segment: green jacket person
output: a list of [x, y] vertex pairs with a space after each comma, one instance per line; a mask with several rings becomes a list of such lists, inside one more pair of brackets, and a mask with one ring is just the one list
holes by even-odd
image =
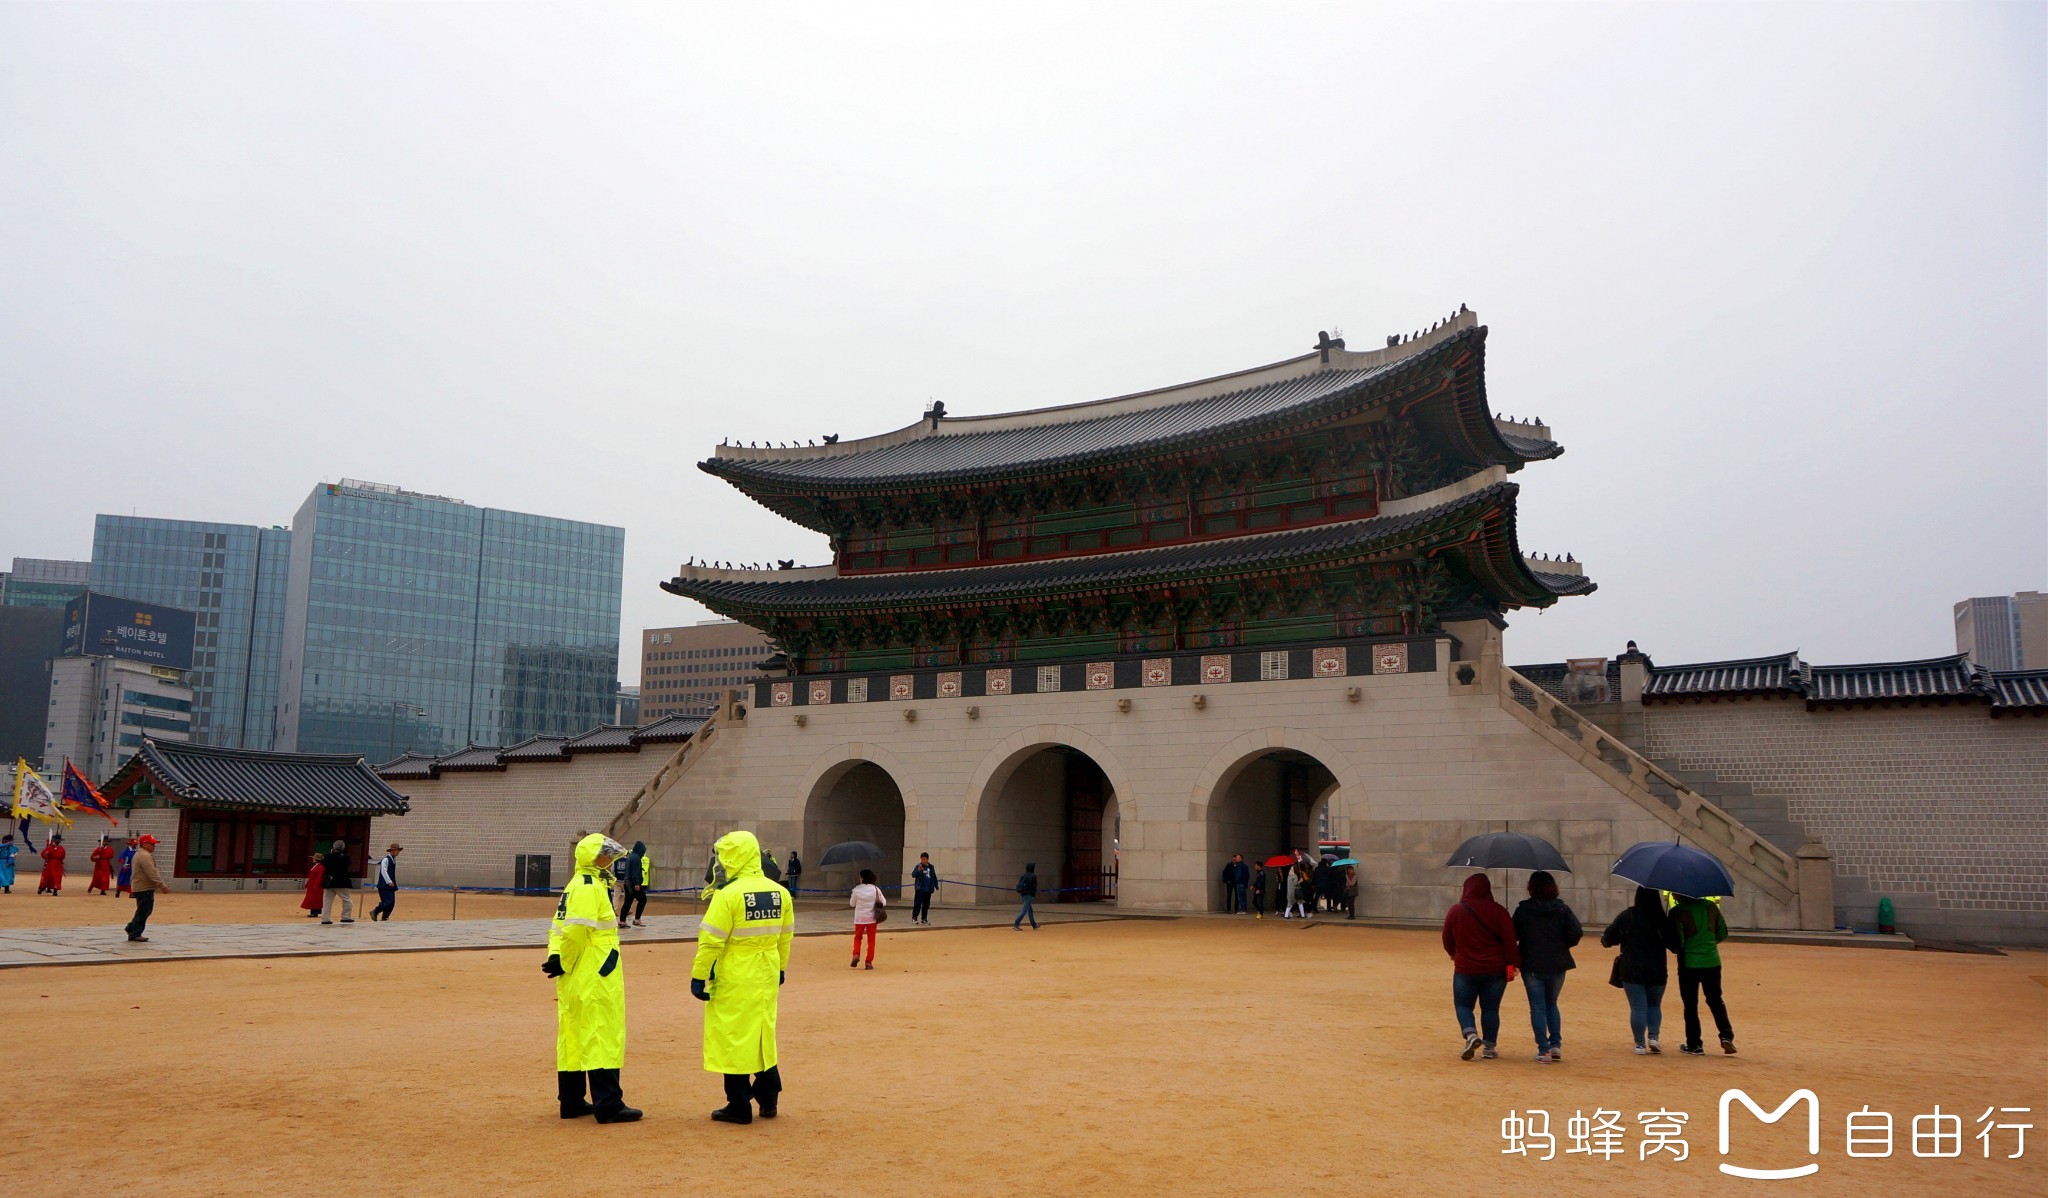
[[710, 904], [700, 926], [691, 984], [692, 995], [706, 1003], [703, 1045], [704, 1070], [724, 1075], [727, 1105], [711, 1113], [714, 1120], [742, 1124], [751, 1123], [755, 1101], [763, 1118], [775, 1118], [781, 1089], [776, 1041], [778, 989], [786, 974], [794, 930], [793, 902], [787, 890], [763, 875], [760, 846], [752, 832], [736, 831], [721, 837], [714, 848], [726, 881], [710, 894]]
[[[561, 1118], [594, 1114], [598, 1123], [631, 1122], [642, 1118], [642, 1112], [624, 1105], [620, 1082], [625, 1040], [625, 1013], [623, 971], [610, 889], [611, 863], [625, 854], [622, 847], [604, 835], [593, 833], [580, 840], [575, 848], [576, 870], [563, 892], [551, 927], [544, 972], [555, 979], [558, 1013], [557, 1066]], [[590, 1101], [585, 1100], [586, 1077]]]

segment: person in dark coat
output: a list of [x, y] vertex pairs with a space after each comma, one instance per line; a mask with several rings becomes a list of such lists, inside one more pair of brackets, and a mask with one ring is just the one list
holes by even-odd
[[1336, 907], [1333, 882], [1336, 873], [1331, 864], [1331, 858], [1318, 859], [1311, 871], [1312, 910], [1330, 910]]
[[1013, 923], [1013, 930], [1021, 930], [1021, 925], [1028, 917], [1034, 930], [1040, 929], [1033, 908], [1034, 900], [1038, 893], [1038, 880], [1035, 870], [1035, 864], [1028, 863], [1015, 888], [1021, 900], [1021, 907], [1016, 919]]
[[350, 858], [344, 840], [335, 839], [323, 860], [323, 885], [325, 900], [321, 924], [332, 925], [336, 908], [340, 909], [342, 923], [354, 923], [352, 891], [355, 885]]
[[802, 866], [797, 850], [791, 849], [788, 855], [785, 871], [786, 882], [785, 887], [793, 896], [800, 886]]
[[931, 904], [939, 889], [941, 881], [927, 853], [920, 853], [919, 862], [913, 869], [913, 900], [912, 923], [929, 926], [929, 913]]
[[1234, 854], [1223, 870], [1223, 878], [1225, 889], [1225, 913], [1249, 913], [1248, 894], [1252, 872], [1240, 853]]
[[1537, 1049], [1537, 1063], [1553, 1063], [1561, 1060], [1561, 1012], [1558, 1004], [1566, 972], [1577, 967], [1570, 951], [1584, 936], [1579, 917], [1559, 897], [1559, 889], [1552, 874], [1541, 870], [1533, 872], [1528, 883], [1529, 897], [1520, 903], [1512, 916]]
[[1250, 889], [1252, 907], [1256, 918], [1262, 919], [1265, 910], [1268, 885], [1267, 869], [1262, 865], [1254, 872]]
[[1638, 886], [1632, 906], [1622, 912], [1602, 933], [1601, 944], [1620, 948], [1618, 973], [1628, 1002], [1635, 1055], [1660, 1054], [1661, 1002], [1669, 978], [1667, 953], [1673, 935], [1660, 893], [1652, 888]]
[[[1483, 1059], [1496, 1059], [1500, 1001], [1519, 964], [1515, 928], [1508, 911], [1492, 898], [1490, 879], [1482, 872], [1466, 878], [1460, 901], [1449, 908], [1442, 927], [1442, 944], [1454, 961], [1453, 998], [1465, 1043], [1461, 1059], [1469, 1060], [1483, 1048]], [[1476, 1031], [1472, 1014], [1476, 1002], [1480, 1016]]]

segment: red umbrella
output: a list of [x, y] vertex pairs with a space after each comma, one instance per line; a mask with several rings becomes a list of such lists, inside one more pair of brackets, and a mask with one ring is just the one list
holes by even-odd
[[1297, 859], [1291, 854], [1279, 854], [1269, 858], [1263, 863], [1265, 867], [1270, 868], [1292, 866]]

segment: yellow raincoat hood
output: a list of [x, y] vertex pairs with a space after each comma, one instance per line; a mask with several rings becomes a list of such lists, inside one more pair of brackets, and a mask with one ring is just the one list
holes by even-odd
[[758, 840], [750, 831], [738, 830], [721, 837], [714, 846], [719, 861], [729, 881], [752, 875], [762, 875], [761, 850]]
[[575, 849], [575, 861], [578, 871], [597, 871], [597, 858], [609, 851], [615, 856], [625, 856], [623, 848], [602, 833], [592, 833], [587, 835], [578, 842]]

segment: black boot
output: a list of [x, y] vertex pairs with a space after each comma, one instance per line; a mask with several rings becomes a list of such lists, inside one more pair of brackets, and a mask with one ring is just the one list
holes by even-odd
[[752, 1094], [752, 1083], [748, 1074], [724, 1074], [724, 1085], [728, 1104], [713, 1111], [710, 1118], [717, 1121], [743, 1125], [752, 1123], [753, 1115], [751, 1102]]
[[591, 1096], [596, 1122], [603, 1124], [631, 1122], [641, 1119], [644, 1112], [626, 1106], [623, 1100], [620, 1081], [620, 1071], [615, 1069], [588, 1070]]
[[585, 1099], [586, 1075], [580, 1071], [558, 1071], [558, 1097], [561, 1117], [566, 1120], [592, 1114], [594, 1109]]
[[779, 1067], [772, 1067], [765, 1072], [755, 1075], [752, 1088], [753, 1096], [759, 1107], [759, 1113], [762, 1118], [771, 1119], [777, 1117], [779, 1096], [782, 1086], [779, 1075]]

